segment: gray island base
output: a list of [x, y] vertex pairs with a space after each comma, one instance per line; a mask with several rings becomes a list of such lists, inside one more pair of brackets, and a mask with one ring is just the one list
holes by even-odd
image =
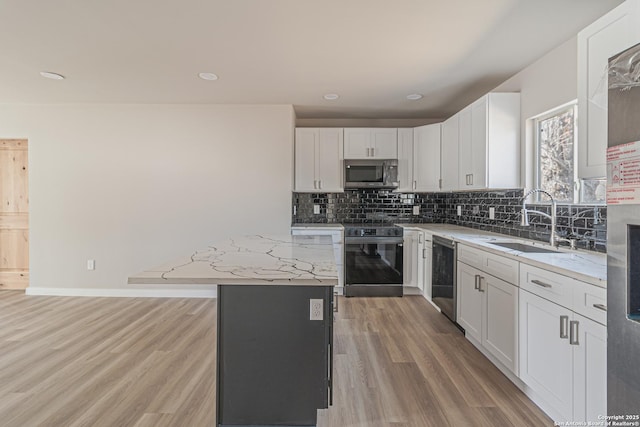
[[190, 256], [130, 277], [129, 284], [216, 284], [218, 301], [217, 336], [217, 396], [216, 425], [220, 427], [313, 426], [317, 425], [317, 410], [326, 408], [331, 404], [332, 392], [333, 326], [333, 287], [337, 285], [338, 278], [330, 236], [287, 236], [248, 236], [229, 240], [195, 252]]

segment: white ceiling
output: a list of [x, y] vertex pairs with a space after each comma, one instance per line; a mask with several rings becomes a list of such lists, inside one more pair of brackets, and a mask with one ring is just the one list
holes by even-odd
[[[107, 0], [0, 0], [0, 103], [168, 103], [195, 104], [293, 104], [298, 118], [446, 118], [572, 36], [622, 0]], [[62, 82], [41, 78], [39, 71], [53, 71], [67, 76]], [[220, 80], [211, 82], [197, 78], [198, 72], [215, 72]], [[408, 101], [405, 96], [412, 93], [425, 94], [421, 101]], [[339, 93], [338, 101], [326, 101], [321, 97], [327, 93]]]

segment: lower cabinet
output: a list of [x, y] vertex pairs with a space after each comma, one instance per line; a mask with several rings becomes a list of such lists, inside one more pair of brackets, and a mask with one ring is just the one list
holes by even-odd
[[457, 318], [458, 322], [465, 330], [466, 336], [473, 338], [472, 343], [480, 345], [497, 359], [506, 367], [517, 375], [518, 371], [518, 287], [459, 261], [457, 267]]
[[403, 281], [405, 287], [417, 288], [424, 293], [423, 284], [424, 265], [423, 260], [424, 238], [424, 232], [417, 230], [404, 229], [403, 234]]
[[520, 288], [520, 378], [543, 399], [548, 408], [543, 408], [557, 421], [569, 420], [577, 422], [599, 421], [598, 416], [606, 415], [606, 327], [575, 313], [569, 309], [533, 294]]

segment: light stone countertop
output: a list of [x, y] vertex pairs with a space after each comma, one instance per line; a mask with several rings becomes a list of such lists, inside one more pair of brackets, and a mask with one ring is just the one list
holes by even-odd
[[555, 249], [555, 253], [528, 253], [512, 249], [505, 248], [491, 244], [491, 242], [519, 242], [529, 244], [547, 249], [554, 249], [548, 244], [538, 241], [529, 240], [470, 228], [447, 224], [396, 224], [404, 228], [429, 231], [435, 235], [452, 239], [457, 242], [485, 250], [488, 252], [508, 257], [527, 264], [570, 277], [601, 287], [606, 288], [607, 278], [607, 261], [606, 254], [581, 250]]
[[210, 246], [185, 257], [132, 276], [128, 280], [128, 284], [183, 284], [187, 285], [204, 284], [265, 285], [263, 284], [284, 285], [334, 286], [338, 284], [338, 273], [336, 267], [331, 236], [296, 236], [288, 235], [270, 236], [254, 235], [230, 239]]

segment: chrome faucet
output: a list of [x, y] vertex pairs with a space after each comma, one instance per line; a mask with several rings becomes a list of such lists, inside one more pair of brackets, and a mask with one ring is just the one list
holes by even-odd
[[[559, 236], [556, 230], [557, 222], [557, 203], [549, 192], [541, 189], [532, 189], [523, 196], [522, 205], [522, 211], [521, 226], [529, 226], [528, 214], [537, 214], [550, 219], [551, 223], [551, 229], [549, 242], [551, 246], [557, 246], [561, 240], [570, 243], [572, 249], [575, 249], [575, 240], [571, 239], [567, 239]], [[528, 197], [535, 193], [541, 193], [546, 195], [549, 197], [551, 204], [551, 215], [537, 210], [527, 209], [526, 206], [526, 201]]]

